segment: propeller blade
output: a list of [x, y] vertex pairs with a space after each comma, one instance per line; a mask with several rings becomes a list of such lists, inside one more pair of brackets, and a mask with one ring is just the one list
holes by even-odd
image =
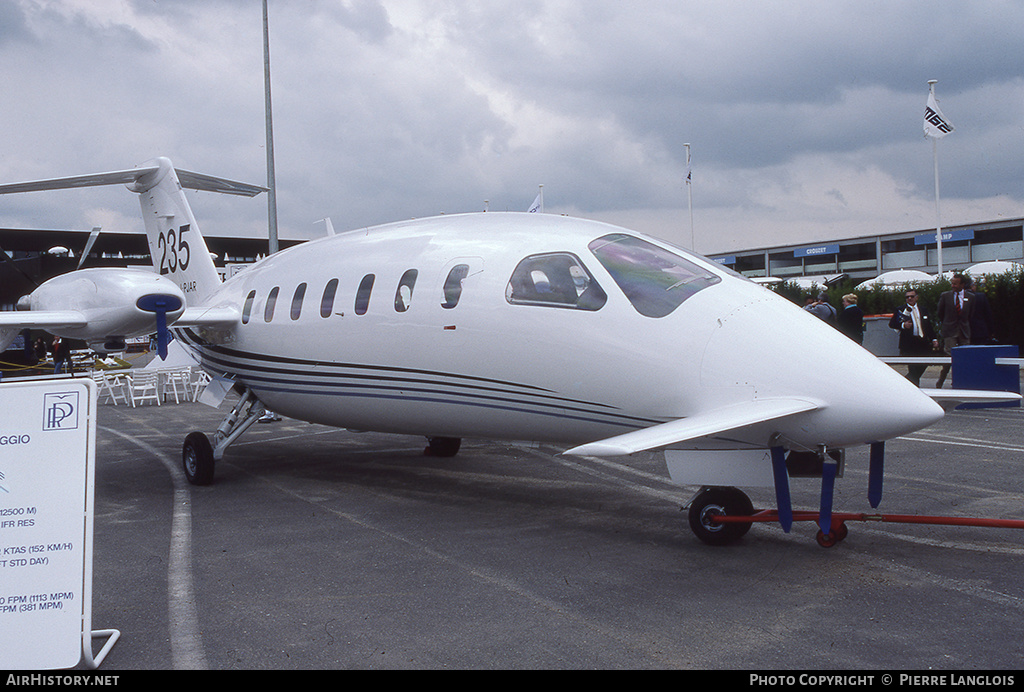
[[166, 360], [169, 342], [166, 315], [166, 301], [158, 301], [156, 305], [157, 339], [157, 353], [161, 360]]
[[182, 307], [181, 300], [174, 295], [158, 294], [151, 294], [139, 298], [136, 302], [136, 306], [142, 310], [155, 313], [156, 320], [157, 346], [157, 352], [162, 361], [166, 359], [170, 336], [167, 323], [167, 312], [177, 310]]
[[94, 227], [92, 230], [85, 246], [81, 253], [77, 268], [77, 269], [81, 269], [101, 230], [101, 227]]

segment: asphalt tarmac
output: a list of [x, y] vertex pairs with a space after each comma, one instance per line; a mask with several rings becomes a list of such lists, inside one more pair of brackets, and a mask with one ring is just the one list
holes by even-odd
[[[755, 525], [738, 544], [715, 548], [697, 541], [681, 508], [695, 491], [670, 484], [660, 453], [613, 460], [559, 457], [557, 449], [468, 440], [454, 459], [423, 456], [423, 439], [339, 430], [290, 420], [255, 425], [228, 450], [210, 487], [189, 487], [180, 468], [181, 441], [191, 430], [213, 431], [225, 412], [192, 403], [139, 407], [101, 405], [98, 422], [92, 627], [121, 631], [100, 672], [146, 669], [687, 669], [858, 671], [936, 670], [970, 671], [1020, 668], [1024, 652], [1024, 530], [851, 522], [846, 540], [828, 550], [816, 544], [814, 523], [797, 523], [787, 534], [776, 524]], [[882, 513], [1024, 519], [1024, 411], [1004, 408], [954, 412], [930, 429], [888, 442]], [[867, 450], [851, 452], [836, 491], [836, 511], [867, 512]], [[796, 507], [817, 508], [818, 482], [794, 480]], [[770, 489], [749, 492], [757, 508], [775, 505]]]

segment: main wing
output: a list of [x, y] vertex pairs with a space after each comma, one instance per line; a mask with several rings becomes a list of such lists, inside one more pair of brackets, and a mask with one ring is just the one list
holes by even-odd
[[[92, 347], [100, 349], [100, 344], [119, 331], [121, 337], [154, 332], [157, 328], [148, 322], [139, 328], [130, 330], [109, 330], [104, 326], [110, 322], [123, 325], [123, 308], [112, 305], [106, 309], [102, 307], [90, 309], [87, 313], [76, 310], [34, 310], [0, 311], [0, 351], [4, 350], [23, 329], [41, 329], [53, 334], [65, 337], [86, 340]], [[182, 310], [180, 316], [171, 316], [166, 326], [227, 329], [240, 322], [240, 311], [231, 307], [194, 307]]]
[[596, 456], [600, 457], [627, 455], [643, 451], [662, 448], [685, 441], [708, 436], [818, 409], [821, 405], [810, 400], [795, 398], [776, 398], [752, 401], [720, 408], [598, 441], [589, 443], [567, 450], [564, 454]]
[[14, 340], [22, 330], [35, 328], [53, 332], [59, 331], [67, 328], [81, 328], [87, 324], [87, 318], [80, 311], [0, 311], [0, 352], [6, 349]]
[[87, 323], [87, 318], [82, 312], [71, 310], [63, 311], [0, 311], [0, 331], [13, 330], [15, 334], [24, 329], [41, 329], [45, 330], [84, 327]]

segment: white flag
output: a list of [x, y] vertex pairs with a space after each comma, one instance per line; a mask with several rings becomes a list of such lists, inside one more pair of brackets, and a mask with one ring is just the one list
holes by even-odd
[[534, 201], [528, 209], [528, 213], [534, 213], [539, 211], [541, 206], [542, 200], [541, 194], [538, 194]]
[[939, 109], [933, 92], [930, 91], [927, 102], [924, 118], [924, 131], [925, 135], [935, 138], [941, 138], [953, 132], [954, 128], [950, 122], [945, 118]]

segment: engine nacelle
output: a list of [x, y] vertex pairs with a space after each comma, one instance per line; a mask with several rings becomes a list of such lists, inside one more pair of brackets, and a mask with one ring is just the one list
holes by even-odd
[[171, 280], [147, 270], [116, 268], [95, 268], [76, 271], [56, 277], [45, 282], [28, 297], [27, 306], [30, 310], [53, 311], [78, 311], [86, 318], [87, 326], [51, 330], [62, 337], [85, 340], [95, 349], [102, 352], [123, 349], [124, 338], [151, 334], [159, 330], [160, 313], [164, 314], [165, 326], [171, 324], [180, 317], [185, 307], [185, 297], [180, 288]]

